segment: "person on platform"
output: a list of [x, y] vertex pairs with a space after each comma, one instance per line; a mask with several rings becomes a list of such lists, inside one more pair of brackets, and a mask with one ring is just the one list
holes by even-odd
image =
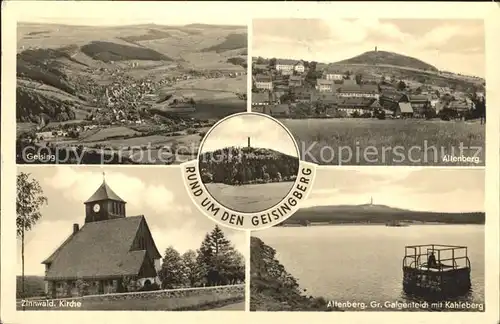
[[428, 259], [427, 264], [429, 268], [437, 268], [437, 263], [436, 258], [433, 251], [432, 251], [428, 257]]

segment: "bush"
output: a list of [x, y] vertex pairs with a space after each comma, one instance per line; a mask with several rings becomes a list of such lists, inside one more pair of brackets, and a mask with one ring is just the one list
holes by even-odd
[[156, 291], [161, 289], [161, 287], [156, 283], [154, 283], [149, 285], [145, 285], [138, 291]]
[[80, 296], [84, 296], [89, 294], [88, 289], [90, 286], [88, 282], [84, 280], [80, 279], [79, 278], [76, 282], [76, 285], [78, 289]]
[[209, 172], [202, 172], [201, 176], [203, 184], [204, 183], [211, 183], [213, 180], [213, 175]]

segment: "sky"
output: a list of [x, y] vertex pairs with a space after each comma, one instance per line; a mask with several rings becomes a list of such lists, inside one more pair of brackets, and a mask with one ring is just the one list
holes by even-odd
[[[138, 24], [181, 25], [197, 23], [224, 25], [246, 25], [246, 21], [242, 19], [243, 11], [236, 6], [226, 3], [213, 3], [209, 6], [204, 6], [202, 12], [199, 8], [200, 4], [192, 3], [186, 3], [185, 1], [165, 3], [123, 2], [119, 4], [107, 1], [88, 3], [62, 2], [50, 3], [52, 2], [33, 3], [29, 6], [23, 6], [18, 15], [18, 21], [36, 23], [51, 23], [56, 24], [110, 26]], [[220, 15], [227, 10], [231, 10], [231, 15]]]
[[[41, 209], [42, 218], [31, 231], [26, 233], [25, 256], [25, 272], [30, 275], [43, 275], [44, 268], [41, 262], [51, 254], [72, 232], [72, 224], [77, 223], [83, 226], [85, 218], [84, 202], [95, 192], [102, 183], [104, 170], [106, 182], [118, 196], [127, 202], [126, 207], [127, 216], [144, 215], [160, 252], [163, 256], [165, 249], [171, 245], [181, 253], [191, 249], [196, 250], [200, 245], [206, 233], [214, 229], [215, 223], [197, 209], [193, 204], [184, 186], [180, 168], [164, 167], [135, 167], [67, 166], [60, 165], [56, 166], [32, 167], [19, 167], [18, 172], [31, 172], [31, 178], [38, 180], [49, 203]], [[227, 237], [242, 254], [247, 255], [245, 232], [222, 228]], [[20, 252], [18, 258], [18, 271], [21, 271]], [[21, 245], [18, 239], [18, 252]]]
[[369, 198], [373, 197], [373, 203], [398, 208], [420, 211], [447, 212], [484, 212], [485, 197], [484, 193], [485, 181], [484, 169], [449, 168], [445, 169], [441, 168], [391, 167], [359, 167], [355, 169], [348, 167], [333, 168], [318, 168], [313, 188], [308, 198], [304, 203], [304, 207], [328, 205], [354, 205], [371, 203]]
[[252, 25], [252, 56], [288, 58], [331, 63], [350, 58], [372, 50], [377, 46], [378, 50], [393, 52], [414, 57], [435, 66], [439, 69], [464, 74], [485, 77], [485, 43], [483, 20], [461, 19], [345, 19], [334, 18], [329, 20], [313, 19], [254, 19]]
[[235, 146], [238, 147], [246, 147], [250, 136], [251, 147], [272, 149], [292, 156], [298, 157], [297, 147], [295, 141], [285, 128], [280, 125], [273, 119], [260, 115], [244, 114], [231, 117], [222, 121], [220, 124], [216, 125], [206, 137], [201, 149], [202, 152], [210, 152], [218, 149]]

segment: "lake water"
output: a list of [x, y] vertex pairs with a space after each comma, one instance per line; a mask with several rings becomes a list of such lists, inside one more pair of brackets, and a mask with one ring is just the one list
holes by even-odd
[[300, 286], [306, 290], [306, 294], [317, 297], [321, 296], [331, 301], [344, 302], [361, 302], [368, 305], [372, 302], [411, 302], [410, 298], [402, 292], [402, 263], [405, 245], [431, 244], [467, 245], [471, 266], [472, 293], [459, 299], [476, 305], [484, 303], [484, 270], [485, 266], [484, 247], [484, 226], [478, 225], [417, 225], [405, 227], [388, 227], [381, 225], [333, 225], [327, 226], [293, 227], [279, 227], [253, 233], [277, 251], [277, 258], [294, 277], [298, 279]]

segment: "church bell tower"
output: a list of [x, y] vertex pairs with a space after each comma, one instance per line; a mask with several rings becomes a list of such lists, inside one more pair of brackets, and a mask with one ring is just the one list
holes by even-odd
[[103, 173], [103, 181], [101, 185], [93, 195], [84, 203], [86, 212], [85, 223], [102, 221], [111, 219], [127, 217], [125, 208], [126, 202], [122, 199], [110, 188], [106, 182]]

